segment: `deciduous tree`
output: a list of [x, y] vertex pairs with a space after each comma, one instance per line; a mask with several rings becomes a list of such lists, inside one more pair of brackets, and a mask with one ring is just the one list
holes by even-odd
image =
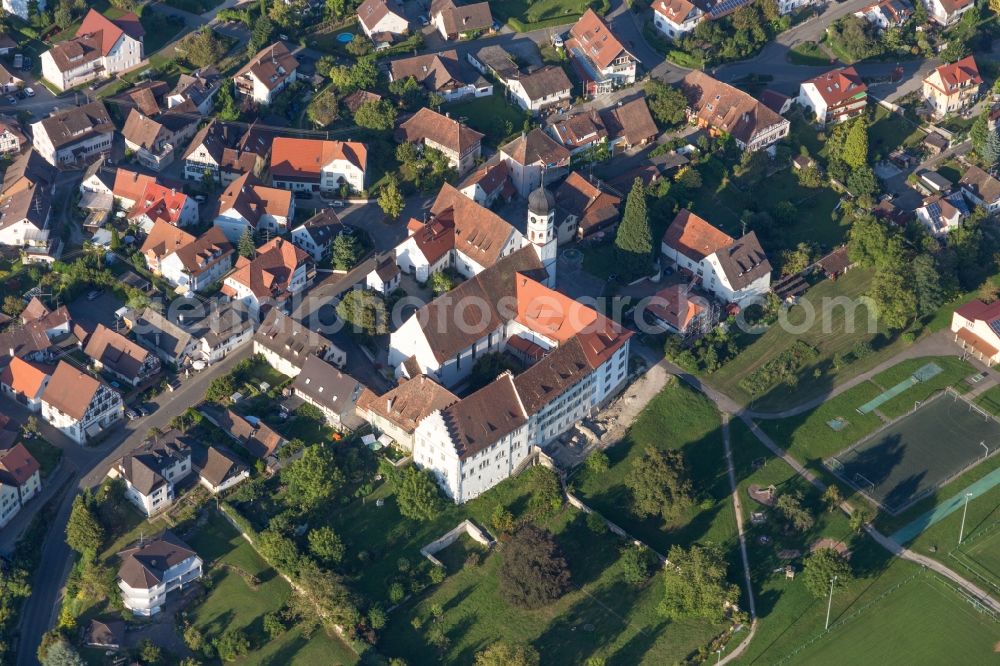
[[338, 234], [333, 243], [332, 250], [332, 261], [334, 269], [341, 271], [347, 271], [357, 265], [362, 250], [356, 234], [348, 231]]
[[520, 608], [536, 609], [548, 604], [562, 596], [569, 589], [571, 575], [566, 561], [551, 534], [529, 523], [520, 529], [505, 546], [499, 574], [501, 596], [507, 603]]
[[343, 474], [336, 465], [329, 447], [322, 444], [317, 444], [305, 448], [300, 458], [283, 469], [281, 473], [282, 480], [288, 484], [288, 492], [290, 501], [301, 504], [308, 509], [316, 506], [323, 501], [331, 497], [336, 490], [343, 482]]
[[802, 505], [802, 494], [796, 490], [791, 492], [784, 492], [780, 494], [776, 503], [776, 508], [791, 525], [798, 531], [803, 532], [811, 528], [815, 521], [813, 517]]
[[437, 485], [426, 470], [421, 470], [411, 465], [403, 469], [396, 484], [396, 498], [400, 512], [404, 516], [413, 520], [424, 521], [434, 518], [442, 507], [442, 499]]
[[362, 103], [354, 114], [354, 121], [358, 126], [381, 131], [389, 130], [394, 127], [396, 118], [396, 111], [393, 105], [386, 99], [379, 100], [369, 100]]
[[190, 37], [186, 41], [184, 57], [190, 64], [198, 68], [206, 67], [218, 63], [225, 53], [225, 48], [221, 39], [208, 26], [204, 26]]
[[642, 455], [633, 465], [625, 483], [632, 493], [632, 510], [638, 517], [661, 516], [666, 522], [676, 518], [692, 504], [692, 484], [688, 478], [682, 453], [675, 450], [663, 450], [653, 446], [647, 446]]
[[823, 548], [816, 551], [806, 558], [803, 569], [803, 577], [806, 587], [813, 596], [819, 598], [824, 598], [830, 593], [831, 581], [837, 580], [833, 583], [834, 589], [844, 587], [850, 583], [853, 577], [850, 565], [835, 549]]
[[344, 321], [351, 324], [363, 334], [370, 336], [378, 335], [387, 332], [387, 315], [384, 301], [375, 293], [369, 290], [356, 289], [348, 292], [336, 306], [337, 315]]
[[491, 645], [476, 655], [475, 660], [475, 666], [538, 666], [540, 659], [536, 650], [530, 646], [511, 643], [501, 640]]
[[388, 218], [395, 219], [399, 216], [405, 205], [405, 201], [399, 187], [399, 181], [394, 175], [390, 175], [380, 190], [377, 200], [378, 205]]
[[645, 86], [647, 101], [651, 114], [663, 127], [670, 128], [686, 122], [687, 101], [683, 93], [677, 88], [662, 83], [654, 79], [650, 79]]
[[308, 535], [308, 540], [310, 553], [326, 564], [333, 565], [339, 564], [343, 559], [346, 548], [339, 536], [328, 525], [320, 528], [311, 530]]
[[739, 597], [739, 588], [726, 580], [726, 561], [717, 547], [693, 545], [688, 550], [676, 545], [670, 548], [667, 558], [670, 564], [664, 568], [665, 596], [659, 607], [660, 612], [669, 619], [702, 618], [715, 622], [721, 621], [724, 617], [727, 604], [734, 604]]

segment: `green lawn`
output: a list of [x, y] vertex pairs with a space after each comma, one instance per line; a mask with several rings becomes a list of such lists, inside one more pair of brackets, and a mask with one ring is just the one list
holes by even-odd
[[141, 13], [140, 21], [145, 31], [144, 48], [147, 57], [155, 53], [176, 37], [184, 27], [183, 21], [175, 17], [169, 17], [150, 8], [145, 8]]
[[[661, 391], [646, 407], [625, 438], [607, 450], [612, 466], [606, 473], [594, 475], [581, 468], [572, 481], [581, 499], [594, 509], [661, 553], [666, 554], [671, 545], [698, 542], [713, 542], [728, 550], [736, 544], [736, 529], [724, 456], [720, 417], [711, 402], [701, 394], [675, 380]], [[697, 497], [696, 505], [669, 525], [658, 517], [642, 519], [630, 513], [631, 492], [624, 483], [648, 446], [682, 451]], [[738, 580], [738, 571], [732, 571], [733, 581]]]
[[997, 658], [993, 647], [1000, 632], [1000, 624], [975, 609], [947, 585], [928, 573], [905, 584], [858, 615], [844, 620], [827, 635], [797, 654], [789, 663], [839, 666], [846, 663], [895, 664], [989, 663]]
[[816, 42], [807, 41], [796, 45], [791, 48], [786, 55], [787, 60], [793, 64], [807, 66], [822, 66], [830, 64], [831, 59]]
[[617, 274], [620, 269], [618, 258], [617, 248], [613, 242], [607, 242], [597, 245], [590, 245], [580, 248], [583, 253], [583, 259], [582, 268], [588, 273], [596, 277], [607, 280], [613, 275]]
[[1000, 384], [987, 390], [976, 399], [976, 403], [994, 415], [1000, 414]]
[[449, 113], [451, 117], [484, 134], [488, 143], [498, 147], [521, 132], [526, 118], [525, 112], [507, 101], [502, 93], [443, 105], [440, 112]]
[[195, 14], [201, 14], [210, 10], [222, 4], [223, 0], [164, 0], [164, 3], [175, 8]]
[[921, 358], [904, 361], [875, 376], [872, 381], [883, 389], [888, 389], [907, 379], [917, 370], [931, 361], [942, 368], [942, 372], [928, 380], [914, 385], [899, 395], [882, 404], [877, 410], [891, 420], [912, 411], [915, 401], [923, 401], [947, 387], [954, 386], [962, 392], [968, 386], [963, 380], [974, 374], [975, 370], [970, 364], [956, 357], [950, 357]]
[[42, 479], [46, 478], [55, 468], [61, 459], [63, 454], [62, 450], [54, 446], [40, 437], [36, 437], [31, 439], [22, 438], [21, 442], [28, 450], [30, 454], [34, 457], [41, 467], [40, 472]]
[[[504, 553], [495, 551], [476, 567], [465, 566], [430, 593], [406, 603], [391, 614], [378, 651], [389, 657], [404, 657], [408, 663], [446, 663], [471, 664], [475, 653], [498, 639], [531, 644], [539, 653], [543, 664], [581, 665], [591, 656], [607, 657], [609, 664], [668, 664], [681, 662], [725, 628], [697, 620], [668, 622], [655, 609], [665, 593], [660, 575], [639, 588], [624, 582], [619, 558], [620, 541], [608, 532], [596, 534], [588, 529], [582, 513], [567, 507], [562, 513], [549, 520], [546, 527], [554, 533], [568, 561], [574, 588], [557, 602], [532, 612], [509, 607], [499, 596], [498, 570]], [[444, 610], [442, 625], [451, 643], [443, 654], [429, 648], [423, 636], [431, 622], [430, 607], [438, 603]], [[417, 632], [410, 622], [415, 616], [423, 619], [423, 628]]]
[[[514, 18], [512, 25], [518, 30], [530, 30], [575, 22], [586, 10], [592, 3], [587, 0], [538, 0], [534, 2], [527, 0], [507, 0], [501, 3], [495, 3], [495, 7], [491, 7], [495, 19], [502, 22], [506, 22]], [[599, 15], [604, 13], [597, 8]]]
[[[828, 393], [837, 384], [875, 365], [903, 349], [905, 344], [899, 340], [868, 353], [859, 359], [849, 360], [858, 344], [875, 342], [879, 329], [869, 332], [868, 311], [864, 306], [858, 306], [848, 318], [848, 310], [835, 299], [848, 299], [854, 303], [869, 290], [872, 273], [866, 269], [856, 268], [835, 281], [824, 280], [814, 286], [788, 311], [787, 320], [791, 326], [773, 325], [719, 370], [705, 377], [708, 382], [734, 399], [747, 403], [753, 399], [753, 408], [761, 411], [782, 409]], [[818, 354], [800, 370], [797, 386], [777, 385], [762, 395], [750, 396], [740, 385], [741, 379], [793, 346], [799, 339], [817, 350]], [[833, 368], [833, 361], [838, 354], [845, 359], [837, 368]], [[813, 324], [806, 327], [811, 318]]]
[[875, 105], [874, 117], [869, 129], [870, 150], [874, 153], [886, 157], [894, 150], [902, 146], [909, 148], [916, 146], [923, 140], [926, 135], [918, 126], [910, 120], [879, 105]]
[[[262, 621], [264, 614], [280, 609], [291, 593], [290, 585], [275, 573], [257, 554], [252, 547], [219, 513], [211, 512], [209, 520], [187, 541], [204, 561], [206, 574], [212, 582], [206, 599], [189, 611], [191, 621], [211, 639], [232, 627], [244, 629], [251, 638], [251, 645], [259, 648], [237, 663], [246, 664], [292, 663], [305, 665], [354, 664], [358, 660], [352, 649], [318, 629], [309, 639], [304, 638], [299, 630], [294, 628], [271, 642], [263, 632]], [[236, 569], [256, 577], [259, 583], [255, 590]]]

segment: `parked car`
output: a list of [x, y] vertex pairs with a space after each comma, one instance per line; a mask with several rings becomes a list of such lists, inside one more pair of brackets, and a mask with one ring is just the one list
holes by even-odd
[[13, 95], [7, 95], [7, 100], [9, 104], [16, 104], [17, 102], [17, 98]]
[[181, 381], [175, 378], [167, 384], [167, 387], [170, 392], [176, 391], [181, 385]]
[[30, 57], [24, 56], [22, 62], [21, 69], [25, 71], [30, 70], [32, 65], [32, 61]]
[[24, 92], [27, 97], [32, 97], [36, 96], [34, 91], [31, 87], [24, 88]]
[[135, 410], [131, 409], [126, 409], [125, 415], [128, 420], [134, 420], [139, 418], [139, 414]]
[[421, 26], [427, 26], [430, 22], [428, 17], [425, 15], [420, 15], [418, 18], [418, 22], [419, 22]]
[[306, 191], [294, 191], [294, 199], [312, 199], [312, 192]]
[[330, 205], [333, 207], [343, 207], [347, 204], [342, 200], [333, 200]]
[[564, 41], [562, 35], [557, 33], [551, 36], [551, 42], [554, 47], [559, 48], [564, 48]]
[[88, 301], [92, 301], [97, 299], [103, 294], [103, 290], [93, 290], [88, 293], [87, 298]]

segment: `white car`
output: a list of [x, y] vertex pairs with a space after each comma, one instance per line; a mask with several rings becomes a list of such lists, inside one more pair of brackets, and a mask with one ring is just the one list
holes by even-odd
[[32, 97], [36, 96], [34, 91], [31, 87], [24, 88], [24, 92], [27, 97]]
[[331, 207], [344, 207], [346, 203], [342, 200], [334, 200], [330, 203]]
[[559, 34], [553, 34], [551, 37], [551, 42], [554, 47], [559, 48], [564, 48], [564, 42], [563, 37]]

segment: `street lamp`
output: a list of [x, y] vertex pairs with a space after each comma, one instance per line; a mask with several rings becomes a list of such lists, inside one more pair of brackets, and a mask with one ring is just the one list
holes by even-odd
[[970, 492], [965, 494], [965, 502], [963, 510], [963, 515], [960, 529], [960, 533], [959, 537], [958, 544], [961, 545], [964, 535], [964, 528], [969, 500], [974, 494]]
[[832, 596], [834, 588], [835, 583], [838, 577], [835, 575], [831, 578], [830, 585], [830, 592], [829, 596], [827, 613], [826, 617], [825, 630], [828, 630], [829, 626], [831, 610], [832, 606]]

